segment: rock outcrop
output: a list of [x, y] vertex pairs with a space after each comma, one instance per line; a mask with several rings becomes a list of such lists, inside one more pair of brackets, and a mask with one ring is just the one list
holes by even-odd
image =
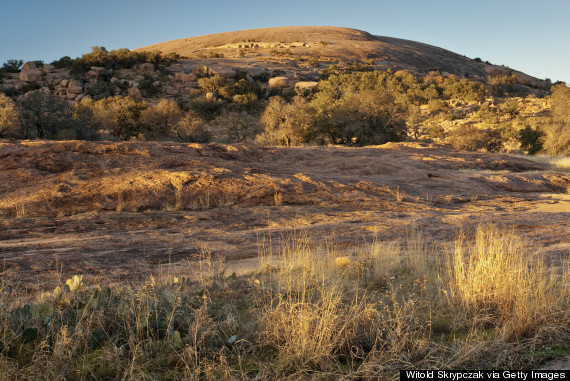
[[27, 83], [31, 83], [36, 82], [41, 79], [42, 75], [42, 70], [38, 69], [35, 63], [30, 61], [25, 63], [19, 75], [20, 80], [23, 81]]
[[297, 94], [304, 95], [316, 92], [318, 88], [319, 83], [314, 81], [300, 81], [302, 82], [297, 82], [295, 85], [295, 91]]
[[280, 76], [278, 77], [274, 77], [269, 79], [268, 84], [270, 89], [277, 88], [285, 88], [289, 86], [289, 77]]
[[136, 86], [134, 86], [128, 89], [128, 94], [132, 99], [137, 100], [141, 100], [143, 99], [143, 95], [141, 90]]

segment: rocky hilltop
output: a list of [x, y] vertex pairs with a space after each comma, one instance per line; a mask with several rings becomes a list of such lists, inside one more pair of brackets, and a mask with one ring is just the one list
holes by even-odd
[[[452, 75], [487, 83], [491, 76], [509, 75], [532, 92], [543, 93], [550, 88], [550, 83], [503, 66], [492, 65], [465, 57], [441, 48], [422, 43], [389, 37], [375, 36], [360, 30], [335, 27], [278, 27], [216, 34], [180, 39], [139, 48], [134, 51], [160, 51], [164, 54], [175, 53], [185, 57], [171, 66], [158, 68], [149, 63], [142, 64], [133, 69], [112, 70], [108, 68], [94, 66], [80, 76], [70, 74], [68, 69], [57, 69], [50, 65], [38, 67], [32, 62], [26, 63], [19, 74], [5, 77], [0, 85], [0, 91], [16, 94], [34, 90], [50, 93], [68, 101], [79, 101], [84, 98], [99, 98], [112, 95], [130, 96], [138, 100], [151, 97], [191, 99], [201, 94], [197, 81], [200, 76], [218, 74], [226, 78], [233, 78], [240, 73], [245, 73], [248, 80], [258, 80], [261, 86], [270, 89], [274, 87], [283, 89], [287, 92], [301, 92], [314, 91], [325, 71], [331, 67], [364, 66], [370, 70], [406, 70], [421, 76], [436, 72], [445, 77]], [[144, 87], [152, 90], [152, 97]]]
[[371, 62], [376, 70], [392, 69], [397, 70], [406, 69], [418, 74], [426, 74], [432, 70], [478, 80], [485, 82], [488, 76], [502, 74], [515, 75], [519, 84], [546, 89], [550, 86], [548, 82], [509, 68], [476, 61], [442, 48], [414, 41], [382, 36], [376, 36], [361, 30], [347, 28], [323, 26], [311, 27], [299, 26], [297, 27], [285, 27], [265, 28], [215, 34], [179, 39], [143, 47], [137, 50], [159, 50], [165, 53], [177, 53], [187, 57], [198, 58], [206, 56], [223, 55], [232, 59], [236, 65], [251, 66], [249, 60], [254, 56], [258, 62], [276, 55], [289, 58], [298, 57], [314, 57], [321, 60], [321, 67], [326, 63], [342, 64], [357, 61]]

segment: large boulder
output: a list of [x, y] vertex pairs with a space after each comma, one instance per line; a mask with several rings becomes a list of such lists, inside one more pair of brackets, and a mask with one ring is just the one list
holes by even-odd
[[518, 83], [524, 85], [538, 88], [547, 89], [549, 88], [549, 84], [547, 82], [528, 75], [521, 72], [516, 71], [512, 74], [514, 74]]
[[128, 89], [128, 94], [132, 99], [137, 100], [142, 100], [143, 98], [142, 91], [136, 86], [134, 86]]
[[193, 73], [186, 74], [184, 73], [175, 73], [174, 75], [176, 79], [182, 82], [193, 82], [197, 80], [197, 76]]
[[26, 70], [37, 69], [37, 67], [34, 61], [29, 61], [23, 64], [22, 70]]
[[154, 65], [151, 63], [144, 63], [139, 66], [139, 70], [144, 73], [153, 73], [154, 71]]
[[165, 92], [167, 95], [171, 95], [173, 96], [178, 94], [178, 89], [174, 86], [167, 86], [166, 85]]
[[94, 78], [98, 78], [106, 76], [110, 73], [109, 72], [106, 68], [102, 67], [97, 67], [93, 66], [95, 67], [91, 67], [89, 71], [88, 70], [87, 75]]
[[37, 81], [41, 79], [42, 75], [42, 74], [41, 70], [37, 69], [22, 69], [19, 75], [20, 80], [28, 83], [32, 83]]
[[68, 84], [68, 88], [69, 92], [76, 94], [78, 94], [82, 93], [83, 89], [83, 81], [75, 79], [71, 79]]
[[44, 72], [47, 73], [51, 73], [55, 71], [55, 67], [49, 64], [45, 64], [43, 68]]
[[23, 67], [19, 75], [20, 80], [28, 83], [32, 83], [37, 81], [41, 79], [42, 74], [41, 70], [38, 69], [34, 61], [29, 61], [25, 63], [24, 63]]
[[302, 82], [297, 82], [295, 85], [295, 92], [298, 94], [304, 95], [316, 92], [318, 89], [319, 82], [313, 81], [300, 81]]
[[211, 75], [216, 75], [216, 74], [226, 78], [232, 78], [236, 76], [237, 74], [236, 70], [233, 69], [228, 67], [215, 65], [217, 66], [208, 66], [206, 69], [207, 73]]
[[285, 77], [275, 77], [269, 79], [268, 84], [270, 89], [277, 88], [284, 88], [289, 86], [289, 78]]

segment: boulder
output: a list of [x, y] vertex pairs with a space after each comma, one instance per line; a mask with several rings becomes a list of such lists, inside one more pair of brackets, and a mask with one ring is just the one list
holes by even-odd
[[142, 91], [136, 86], [134, 86], [128, 89], [128, 94], [132, 99], [137, 100], [142, 100], [143, 98]]
[[45, 64], [43, 68], [44, 72], [47, 73], [51, 73], [55, 71], [55, 67], [49, 64]]
[[49, 83], [60, 83], [60, 82], [62, 78], [62, 74], [60, 73], [48, 72], [50, 73], [46, 73], [44, 77], [45, 81]]
[[193, 82], [197, 80], [197, 76], [193, 73], [186, 74], [184, 73], [175, 73], [174, 75], [177, 80], [184, 82]]
[[291, 86], [284, 88], [282, 91], [283, 95], [287, 96], [290, 95], [294, 95], [295, 93], [295, 88], [292, 86]]
[[295, 92], [302, 95], [313, 93], [317, 91], [318, 89], [319, 82], [313, 81], [304, 81], [300, 82], [295, 83]]
[[270, 89], [275, 88], [284, 88], [289, 86], [289, 78], [285, 77], [275, 77], [269, 79], [268, 84]]
[[69, 81], [68, 88], [69, 92], [76, 94], [78, 94], [82, 93], [83, 89], [83, 83], [81, 80], [73, 79]]
[[22, 69], [19, 75], [20, 80], [29, 83], [35, 82], [41, 79], [42, 74], [41, 70], [37, 69]]
[[31, 61], [27, 61], [29, 62], [24, 63], [22, 70], [26, 70], [37, 69], [35, 62]]
[[153, 73], [154, 71], [154, 65], [151, 63], [144, 63], [139, 66], [139, 70], [144, 73]]
[[167, 86], [165, 90], [166, 94], [169, 95], [177, 95], [178, 93], [178, 91], [176, 87], [172, 86]]
[[63, 79], [61, 82], [61, 86], [66, 87], [68, 86], [69, 82], [69, 80], [67, 79]]
[[550, 87], [548, 83], [547, 82], [525, 74], [521, 72], [516, 71], [512, 74], [514, 74], [518, 83], [524, 85], [538, 88], [547, 89]]
[[107, 75], [108, 73], [107, 69], [106, 69], [102, 67], [91, 67], [89, 71], [88, 70], [87, 75], [91, 77], [96, 78], [102, 77]]
[[212, 75], [216, 75], [216, 74], [226, 78], [232, 78], [236, 76], [237, 72], [233, 69], [228, 67], [222, 66], [208, 66], [206, 69], [208, 74]]

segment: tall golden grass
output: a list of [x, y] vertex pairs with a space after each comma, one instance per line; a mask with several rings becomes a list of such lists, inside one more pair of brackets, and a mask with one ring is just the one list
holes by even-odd
[[490, 226], [480, 226], [472, 236], [462, 234], [452, 245], [430, 242], [420, 229], [411, 229], [401, 242], [381, 242], [377, 240], [348, 248], [330, 241], [321, 242], [299, 230], [278, 240], [260, 239], [260, 271], [244, 276], [225, 276], [225, 266], [216, 262], [205, 247], [195, 264], [199, 274], [192, 279], [180, 274], [169, 274], [140, 285], [85, 285], [79, 276], [26, 304], [4, 286], [0, 290], [0, 380], [27, 379], [209, 379], [303, 379], [326, 378], [399, 379], [399, 369], [422, 368], [519, 368], [536, 366], [553, 347], [570, 351], [567, 345], [570, 332], [570, 272], [567, 264], [561, 269], [549, 268], [543, 259], [526, 251], [524, 243], [512, 231]]

